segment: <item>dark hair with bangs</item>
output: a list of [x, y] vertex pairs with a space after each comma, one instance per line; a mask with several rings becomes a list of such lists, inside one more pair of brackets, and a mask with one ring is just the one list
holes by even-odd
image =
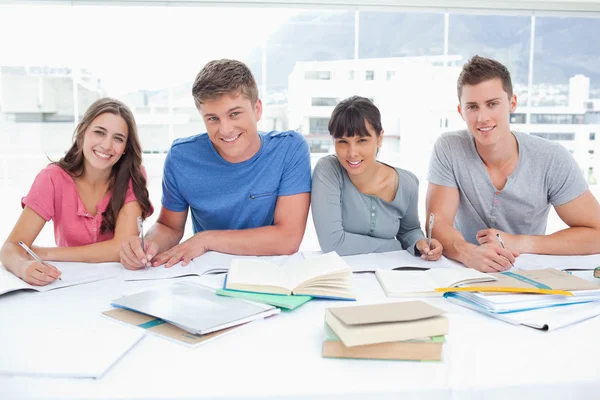
[[381, 133], [382, 129], [380, 113], [378, 109], [369, 99], [358, 96], [353, 96], [338, 103], [332, 113], [328, 126], [328, 130], [333, 138], [352, 137], [356, 135], [360, 137], [371, 136], [366, 127], [365, 120], [368, 121], [375, 131], [378, 137]]

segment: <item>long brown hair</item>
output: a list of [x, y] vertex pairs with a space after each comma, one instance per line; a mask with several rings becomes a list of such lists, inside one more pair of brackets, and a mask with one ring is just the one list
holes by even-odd
[[142, 152], [136, 124], [133, 114], [129, 108], [120, 101], [110, 98], [101, 98], [93, 103], [86, 111], [82, 119], [77, 126], [74, 132], [72, 145], [64, 157], [55, 163], [76, 179], [84, 174], [84, 162], [83, 145], [85, 132], [95, 118], [104, 113], [110, 113], [122, 117], [128, 126], [128, 134], [125, 151], [117, 162], [112, 168], [108, 188], [112, 193], [110, 201], [102, 215], [101, 233], [114, 231], [117, 217], [124, 203], [130, 179], [132, 180], [133, 191], [142, 209], [142, 217], [146, 218], [151, 207], [147, 187], [147, 182], [142, 172]]

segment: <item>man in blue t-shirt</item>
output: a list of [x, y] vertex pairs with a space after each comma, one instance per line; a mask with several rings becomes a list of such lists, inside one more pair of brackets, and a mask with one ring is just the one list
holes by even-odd
[[[165, 160], [163, 181], [162, 207], [158, 220], [145, 237], [143, 250], [139, 237], [133, 237], [123, 243], [120, 262], [129, 270], [166, 263], [168, 267], [180, 261], [185, 265], [198, 256], [209, 250], [242, 255], [266, 255], [289, 254], [297, 252], [305, 231], [310, 201], [311, 173], [309, 148], [303, 136], [295, 131], [258, 133], [257, 125], [262, 113], [262, 105], [254, 77], [246, 65], [236, 60], [216, 60], [208, 63], [197, 76], [192, 91], [196, 105], [205, 122], [207, 133], [175, 140]], [[181, 243], [188, 213], [190, 209], [195, 235]]]

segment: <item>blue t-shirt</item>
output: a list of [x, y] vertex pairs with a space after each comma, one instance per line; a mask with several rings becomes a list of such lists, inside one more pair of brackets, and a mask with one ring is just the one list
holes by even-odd
[[311, 171], [309, 147], [304, 137], [295, 131], [274, 132], [259, 132], [261, 146], [258, 152], [250, 159], [239, 163], [230, 163], [220, 156], [206, 133], [174, 141], [165, 161], [162, 188], [162, 205], [172, 211], [181, 212], [191, 208], [194, 233], [207, 230], [245, 229], [273, 225], [277, 197], [311, 192]]

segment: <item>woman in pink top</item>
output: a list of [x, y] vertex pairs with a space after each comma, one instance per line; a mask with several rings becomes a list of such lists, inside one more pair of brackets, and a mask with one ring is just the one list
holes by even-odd
[[60, 276], [60, 272], [50, 264], [37, 262], [20, 247], [19, 240], [30, 247], [48, 220], [53, 220], [57, 247], [47, 248], [33, 247], [34, 252], [43, 260], [91, 262], [119, 261], [120, 244], [122, 240], [138, 233], [137, 217], [147, 218], [153, 212], [148, 193], [142, 162], [142, 153], [135, 120], [129, 108], [119, 101], [105, 97], [92, 104], [75, 130], [73, 144], [65, 156], [58, 161], [49, 165], [38, 174], [27, 196], [22, 199], [22, 214], [2, 248], [0, 256], [3, 265], [14, 274], [32, 285], [45, 285], [52, 282]]

